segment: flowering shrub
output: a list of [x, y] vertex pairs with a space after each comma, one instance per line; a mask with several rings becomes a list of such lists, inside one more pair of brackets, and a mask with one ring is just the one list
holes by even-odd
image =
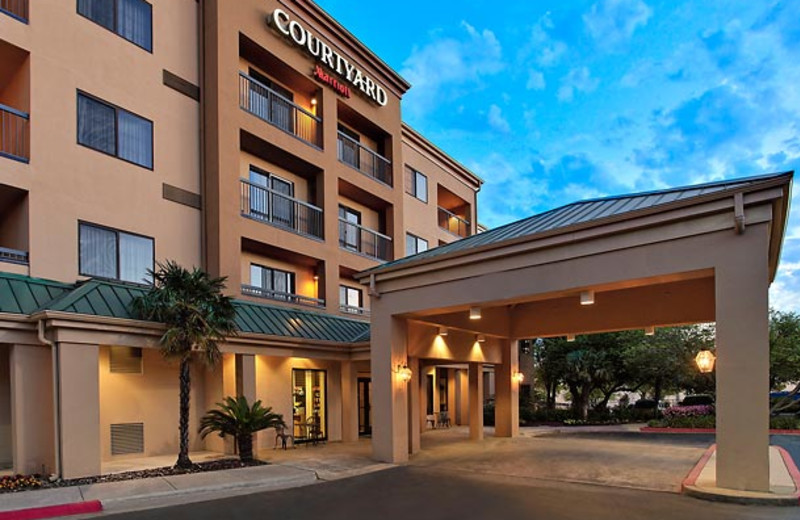
[[667, 408], [663, 413], [664, 418], [668, 421], [672, 419], [690, 418], [714, 415], [715, 413], [715, 409], [713, 405], [697, 405], [693, 406], [675, 406]]
[[31, 489], [35, 489], [41, 487], [43, 484], [42, 480], [36, 475], [14, 475], [0, 477], [0, 493], [21, 491]]

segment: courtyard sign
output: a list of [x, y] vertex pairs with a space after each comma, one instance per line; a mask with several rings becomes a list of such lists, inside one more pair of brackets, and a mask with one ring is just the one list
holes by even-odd
[[[291, 20], [286, 12], [276, 8], [268, 18], [268, 24], [273, 27], [289, 41], [295, 45], [302, 48], [320, 63], [325, 65], [333, 71], [340, 77], [379, 105], [385, 107], [389, 99], [386, 91], [372, 79], [355, 66], [295, 20]], [[323, 71], [320, 66], [316, 66], [314, 76], [330, 85], [343, 95], [345, 90], [349, 96], [349, 87], [339, 82]]]

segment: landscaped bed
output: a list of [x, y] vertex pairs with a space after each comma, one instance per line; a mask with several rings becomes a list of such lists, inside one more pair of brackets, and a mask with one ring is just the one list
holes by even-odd
[[39, 475], [17, 475], [0, 477], [0, 493], [11, 493], [32, 490], [76, 486], [160, 477], [172, 476], [259, 466], [269, 464], [262, 461], [243, 462], [238, 459], [221, 459], [194, 464], [191, 468], [183, 469], [171, 466], [82, 478], [65, 480], [58, 479], [51, 481], [48, 477]]

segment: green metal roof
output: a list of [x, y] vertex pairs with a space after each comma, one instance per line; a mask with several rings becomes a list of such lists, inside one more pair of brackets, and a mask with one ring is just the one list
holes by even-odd
[[646, 192], [578, 201], [478, 234], [413, 255], [380, 265], [363, 272], [362, 274], [375, 273], [458, 252], [504, 242], [527, 236], [532, 236], [596, 221], [601, 221], [624, 214], [638, 212], [661, 205], [694, 199], [712, 194], [737, 190], [784, 177], [792, 178], [794, 172], [786, 172], [777, 174], [770, 174]]
[[70, 291], [73, 286], [52, 281], [8, 273], [0, 273], [0, 312], [18, 314], [30, 314], [44, 306], [49, 302]]
[[[94, 279], [71, 285], [7, 273], [0, 272], [0, 312], [29, 315], [44, 310], [126, 319], [139, 319], [130, 311], [133, 299], [146, 293], [148, 288], [142, 286]], [[329, 342], [352, 343], [369, 341], [370, 326], [368, 322], [328, 314], [272, 305], [235, 300], [237, 329], [241, 332]]]

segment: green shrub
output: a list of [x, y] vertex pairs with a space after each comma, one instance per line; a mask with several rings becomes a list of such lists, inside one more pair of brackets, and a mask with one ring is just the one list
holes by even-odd
[[800, 420], [797, 416], [785, 415], [775, 416], [770, 418], [770, 429], [792, 430], [800, 429]]

